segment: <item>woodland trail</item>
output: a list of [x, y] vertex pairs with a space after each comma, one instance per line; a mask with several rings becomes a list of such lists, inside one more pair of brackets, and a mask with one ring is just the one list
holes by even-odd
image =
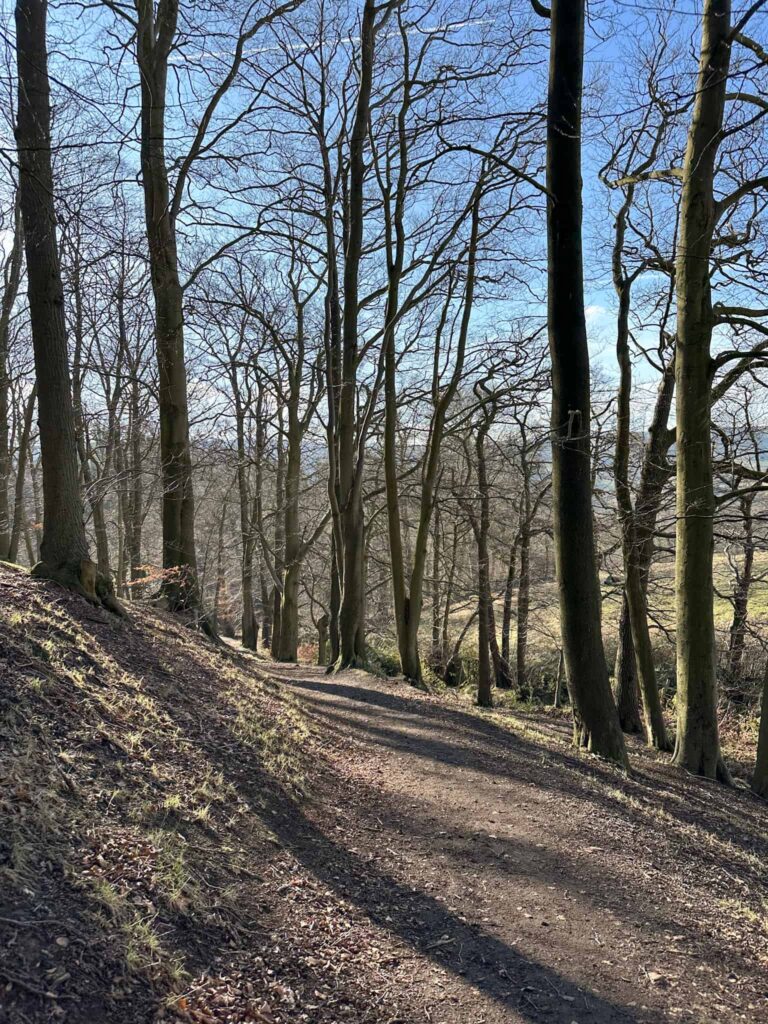
[[[332, 676], [305, 666], [271, 666], [268, 673], [296, 694], [332, 768], [331, 785], [305, 809], [305, 827], [280, 837], [300, 863], [389, 936], [392, 966], [382, 976], [383, 985], [436, 1024], [554, 1021], [566, 1024], [673, 1021], [694, 1023], [768, 1020], [768, 992], [765, 924], [750, 907], [765, 907], [765, 807], [758, 800], [673, 774], [667, 767], [636, 750], [633, 778], [567, 747], [568, 724], [559, 718], [481, 714], [449, 697], [430, 697], [404, 684], [354, 671]], [[745, 932], [734, 931], [733, 920], [744, 920]], [[722, 914], [740, 900], [742, 912]]]

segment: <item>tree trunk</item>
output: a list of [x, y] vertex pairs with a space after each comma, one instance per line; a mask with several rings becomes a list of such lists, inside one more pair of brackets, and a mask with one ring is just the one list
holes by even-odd
[[[25, 405], [24, 416], [18, 452], [14, 499], [14, 514], [8, 554], [8, 559], [11, 563], [17, 561], [21, 535], [23, 530], [28, 531], [27, 519], [24, 506], [24, 488], [27, 462], [29, 458], [30, 440], [37, 397], [37, 384], [36, 381]], [[30, 556], [30, 566], [35, 561]]]
[[529, 495], [525, 494], [524, 513], [521, 523], [520, 540], [520, 567], [517, 597], [516, 677], [518, 691], [523, 699], [529, 699], [531, 695], [527, 673], [527, 648], [530, 599], [530, 504]]
[[457, 523], [454, 518], [451, 554], [451, 558], [446, 589], [441, 631], [441, 646], [443, 661], [447, 661], [449, 645], [449, 623], [453, 597], [454, 584], [456, 571], [459, 540], [459, 532]]
[[284, 511], [283, 532], [285, 549], [281, 615], [280, 644], [276, 654], [279, 661], [296, 662], [298, 657], [299, 615], [299, 591], [303, 550], [299, 511], [301, 472], [301, 448], [302, 434], [298, 408], [301, 392], [301, 367], [304, 359], [298, 357], [293, 371], [294, 377], [291, 383], [291, 396], [287, 412], [288, 435], [284, 493]]
[[490, 582], [490, 568], [488, 546], [488, 536], [490, 525], [489, 487], [485, 454], [485, 439], [490, 428], [495, 410], [495, 404], [491, 410], [483, 408], [483, 420], [479, 427], [475, 443], [480, 510], [479, 522], [473, 518], [473, 525], [476, 537], [478, 569], [478, 691], [477, 704], [483, 707], [493, 706], [490, 647], [490, 634], [492, 619], [492, 606]]
[[561, 706], [562, 698], [562, 690], [564, 679], [564, 656], [562, 648], [559, 651], [555, 688], [553, 703], [553, 707], [557, 709]]
[[281, 648], [282, 626], [282, 597], [283, 575], [285, 567], [285, 530], [284, 523], [286, 494], [285, 483], [285, 451], [283, 443], [283, 405], [278, 405], [278, 430], [275, 487], [275, 514], [273, 551], [274, 555], [273, 573], [274, 583], [272, 590], [272, 638], [271, 651], [274, 658], [279, 658]]
[[23, 238], [18, 194], [14, 209], [14, 232], [12, 246], [5, 263], [2, 299], [0, 303], [0, 560], [10, 560], [12, 528], [10, 495], [11, 463], [9, 416], [10, 377], [8, 372], [9, 334], [11, 314], [17, 297], [21, 275]]
[[341, 599], [341, 591], [339, 561], [339, 549], [337, 545], [334, 532], [331, 543], [331, 576], [329, 610], [329, 630], [330, 652], [329, 665], [334, 666], [340, 657], [340, 642], [339, 619]]
[[364, 536], [362, 497], [364, 449], [360, 443], [357, 394], [359, 276], [363, 247], [365, 159], [374, 63], [376, 6], [375, 0], [365, 0], [360, 37], [360, 82], [349, 146], [349, 176], [347, 194], [347, 235], [344, 266], [341, 384], [338, 407], [338, 470], [342, 552], [339, 561], [342, 591], [339, 618], [339, 669], [366, 664], [366, 653], [362, 635]]
[[436, 509], [433, 519], [432, 542], [432, 600], [431, 657], [431, 668], [439, 673], [443, 665], [444, 656], [441, 647], [440, 631], [441, 623], [441, 599], [440, 595], [441, 571], [441, 548], [442, 540], [440, 511]]
[[179, 276], [176, 232], [172, 209], [165, 150], [165, 116], [168, 58], [176, 30], [177, 4], [163, 5], [164, 22], [156, 25], [154, 6], [149, 0], [137, 0], [138, 24], [136, 38], [141, 94], [141, 139], [140, 156], [151, 280], [155, 309], [155, 330], [159, 380], [160, 443], [163, 484], [162, 513], [162, 541], [164, 577], [162, 592], [170, 611], [197, 610], [200, 606], [195, 547], [194, 510], [183, 323], [183, 294]]
[[740, 500], [744, 528], [743, 553], [744, 557], [741, 568], [737, 570], [733, 593], [733, 615], [729, 633], [728, 658], [728, 677], [730, 682], [738, 682], [741, 677], [742, 665], [747, 627], [749, 596], [752, 582], [755, 548], [752, 511], [753, 495], [747, 495]]
[[643, 726], [640, 714], [640, 697], [637, 680], [635, 657], [626, 592], [623, 596], [618, 631], [618, 642], [616, 659], [614, 692], [621, 728], [624, 733], [635, 735], [643, 734]]
[[51, 158], [50, 105], [46, 37], [47, 3], [43, 0], [18, 0], [16, 7], [17, 55], [19, 89], [17, 138], [19, 161], [19, 189], [24, 228], [29, 302], [38, 393], [39, 426], [43, 473], [43, 532], [40, 561], [34, 571], [39, 575], [53, 578], [96, 600], [96, 570], [89, 558], [79, 481], [74, 415], [68, 359], [63, 290], [57, 243]]
[[601, 634], [601, 595], [596, 565], [593, 529], [590, 442], [590, 378], [583, 295], [581, 164], [581, 109], [584, 33], [584, 0], [554, 0], [551, 6], [551, 41], [547, 131], [548, 330], [552, 365], [552, 475], [554, 540], [564, 661], [575, 715], [575, 740], [579, 745], [627, 766], [626, 749], [610, 687]]
[[518, 536], [510, 547], [507, 576], [504, 594], [502, 621], [501, 656], [509, 664], [510, 659], [510, 640], [513, 598], [515, 593], [514, 584], [516, 575], [518, 544]]
[[767, 660], [764, 674], [758, 743], [755, 766], [752, 781], [752, 790], [763, 798], [768, 799], [768, 662]]
[[676, 587], [678, 724], [674, 763], [690, 772], [711, 778], [728, 776], [720, 754], [717, 717], [716, 667], [712, 572], [714, 499], [711, 454], [711, 425], [710, 406], [713, 365], [710, 354], [713, 319], [710, 288], [711, 246], [715, 226], [714, 169], [722, 124], [730, 58], [730, 0], [705, 0], [698, 79], [684, 162], [676, 282], [678, 312], [676, 366], [677, 484]]
[[328, 628], [329, 618], [327, 614], [323, 614], [317, 623], [318, 637], [318, 655], [317, 662], [318, 666], [325, 667], [328, 663]]
[[642, 570], [638, 559], [639, 545], [629, 479], [630, 428], [632, 372], [629, 344], [630, 283], [624, 276], [621, 263], [627, 217], [633, 198], [633, 191], [631, 186], [616, 220], [616, 238], [613, 253], [613, 278], [619, 301], [616, 348], [620, 374], [617, 402], [617, 421], [614, 472], [617, 502], [622, 535], [622, 549], [625, 578], [624, 597], [630, 626], [639, 690], [641, 695], [649, 743], [661, 751], [670, 750], [658, 689], [649, 630]]
[[[672, 472], [666, 456], [674, 439], [674, 432], [668, 426], [674, 392], [675, 365], [673, 360], [666, 365], [660, 382], [649, 432], [649, 438], [644, 447], [640, 484], [635, 503], [636, 558], [646, 601], [646, 610], [650, 570], [653, 558], [656, 523], [661, 505], [664, 488]], [[642, 732], [634, 651], [628, 615], [623, 602], [615, 675], [615, 690], [623, 730], [629, 733]]]

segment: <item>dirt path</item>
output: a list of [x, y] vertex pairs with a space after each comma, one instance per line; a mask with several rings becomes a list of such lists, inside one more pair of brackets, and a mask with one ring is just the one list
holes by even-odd
[[283, 840], [303, 866], [388, 935], [393, 948], [381, 984], [402, 994], [420, 1018], [435, 1024], [549, 1021], [571, 1023], [678, 1021], [697, 1024], [768, 1020], [766, 933], [766, 808], [747, 794], [731, 792], [680, 776], [636, 752], [639, 769], [631, 780], [593, 759], [584, 760], [567, 746], [567, 725], [552, 719], [505, 719], [424, 695], [403, 684], [351, 672], [331, 678], [314, 669], [275, 667], [270, 673], [293, 691], [313, 723], [331, 772], [306, 814], [305, 828], [287, 824]]
[[429, 696], [395, 681], [354, 673], [327, 676], [317, 668], [277, 666], [238, 647], [213, 645], [169, 616], [139, 607], [121, 624], [49, 583], [0, 567], [0, 1024], [476, 1024], [763, 1023], [768, 1021], [768, 818], [766, 804], [746, 793], [682, 776], [636, 745], [633, 778], [571, 749], [565, 717], [480, 712], [453, 695]]

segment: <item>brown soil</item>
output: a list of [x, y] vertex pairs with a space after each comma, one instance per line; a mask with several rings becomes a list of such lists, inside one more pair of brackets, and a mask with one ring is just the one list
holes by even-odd
[[570, 749], [563, 716], [479, 712], [452, 695], [436, 697], [355, 671], [328, 677], [318, 669], [274, 666], [237, 649], [216, 647], [167, 616], [140, 610], [124, 623], [49, 584], [0, 566], [0, 1019], [1, 1023], [144, 1024], [160, 1020], [226, 1024], [395, 1024], [496, 1024], [502, 1022], [758, 1022], [768, 1020], [767, 806], [749, 794], [683, 777], [643, 750], [633, 749], [633, 778]]

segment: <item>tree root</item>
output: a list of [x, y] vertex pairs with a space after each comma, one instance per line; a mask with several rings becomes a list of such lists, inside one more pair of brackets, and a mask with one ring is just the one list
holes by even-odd
[[37, 578], [51, 581], [81, 596], [91, 605], [104, 608], [120, 618], [127, 618], [127, 612], [115, 596], [114, 587], [111, 577], [98, 571], [96, 564], [89, 560], [85, 559], [57, 566], [52, 566], [44, 562], [39, 562], [31, 569], [31, 575]]

